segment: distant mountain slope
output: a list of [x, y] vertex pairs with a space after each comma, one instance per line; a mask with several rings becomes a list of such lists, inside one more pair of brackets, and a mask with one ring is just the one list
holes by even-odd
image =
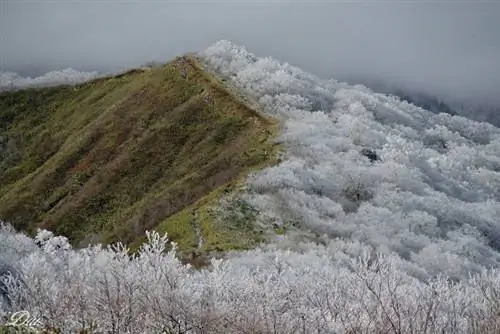
[[101, 76], [98, 72], [83, 72], [75, 70], [71, 68], [69, 68], [62, 70], [49, 72], [39, 77], [30, 78], [32, 77], [20, 77], [17, 73], [9, 72], [4, 72], [0, 71], [0, 92], [3, 91], [12, 90], [18, 88], [30, 88], [54, 86], [68, 84], [75, 84], [95, 79]]
[[[276, 123], [258, 112], [202, 66], [194, 56], [183, 56], [160, 68], [141, 69], [76, 85], [0, 92], [0, 219], [24, 230], [32, 231], [37, 227], [44, 227], [66, 236], [75, 244], [120, 241], [127, 243], [136, 242], [146, 229], [158, 228], [167, 232], [184, 249], [201, 248], [207, 250], [224, 248], [247, 247], [259, 238], [250, 225], [237, 230], [208, 216], [208, 206], [226, 190], [232, 190], [243, 174], [257, 167], [273, 162], [275, 148], [272, 139], [276, 131]], [[194, 215], [207, 215], [200, 226], [193, 226]]]
[[361, 83], [379, 93], [391, 94], [417, 106], [435, 113], [447, 113], [451, 115], [459, 115], [477, 121], [490, 123], [498, 127], [500, 126], [500, 103], [486, 100], [476, 100], [445, 97], [440, 97], [436, 95], [384, 83], [380, 81], [372, 80], [365, 80], [358, 78], [354, 78], [351, 82]]

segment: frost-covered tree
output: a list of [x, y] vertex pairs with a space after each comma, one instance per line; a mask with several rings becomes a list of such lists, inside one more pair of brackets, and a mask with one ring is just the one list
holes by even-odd
[[81, 83], [94, 79], [100, 76], [98, 72], [83, 72], [70, 68], [62, 70], [49, 72], [41, 76], [33, 78], [31, 77], [20, 77], [17, 73], [9, 72], [0, 72], [0, 91], [5, 90], [10, 90], [22, 88], [40, 87], [44, 87], [60, 85], [69, 85]]
[[[9, 309], [2, 305], [2, 316], [5, 322], [12, 310], [28, 310], [32, 317], [41, 318], [45, 327], [70, 332], [86, 331], [95, 332], [124, 333], [162, 332], [173, 333], [332, 333], [375, 333], [496, 333], [500, 325], [498, 295], [500, 291], [500, 271], [486, 270], [465, 280], [454, 282], [445, 276], [439, 275], [425, 282], [407, 274], [407, 263], [395, 255], [378, 255], [373, 248], [340, 240], [327, 246], [299, 244], [296, 251], [277, 245], [234, 254], [223, 260], [213, 260], [209, 267], [197, 270], [181, 263], [175, 256], [176, 248], [167, 238], [154, 233], [148, 233], [148, 240], [136, 255], [129, 256], [126, 248], [120, 245], [106, 247], [96, 246], [78, 250], [69, 249], [64, 253], [54, 249], [45, 250], [35, 246], [28, 252], [16, 252], [15, 269], [22, 277], [23, 285], [15, 284], [13, 279], [2, 280], [10, 299]], [[13, 248], [22, 248], [16, 240], [26, 238], [3, 226], [0, 235]], [[45, 242], [54, 244], [59, 239], [51, 235]], [[46, 232], [40, 231], [37, 239], [49, 236]]]

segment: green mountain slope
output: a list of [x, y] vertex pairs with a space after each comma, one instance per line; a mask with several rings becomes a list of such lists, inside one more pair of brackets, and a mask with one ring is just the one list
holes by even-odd
[[218, 78], [204, 69], [199, 60], [192, 56], [183, 56], [160, 68], [143, 69], [78, 85], [0, 93], [0, 219], [11, 223], [17, 228], [31, 232], [37, 227], [47, 228], [66, 236], [76, 245], [85, 245], [89, 242], [107, 242], [122, 241], [129, 244], [139, 241], [145, 230], [156, 228], [166, 233], [184, 249], [210, 250], [247, 247], [259, 240], [259, 233], [250, 225], [232, 218], [217, 219], [210, 209], [222, 195], [232, 191], [249, 171], [274, 162], [276, 148], [272, 142], [278, 123], [265, 117], [236, 94]]

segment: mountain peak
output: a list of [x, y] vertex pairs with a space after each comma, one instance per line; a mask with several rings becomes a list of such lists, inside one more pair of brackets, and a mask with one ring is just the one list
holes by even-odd
[[[195, 232], [190, 228], [191, 218], [187, 213], [195, 207], [208, 218], [206, 211], [225, 190], [236, 187], [241, 177], [251, 169], [273, 162], [275, 147], [272, 142], [275, 122], [237, 97], [237, 92], [207, 70], [195, 56], [185, 55], [163, 66], [146, 69], [136, 69], [79, 83], [73, 86], [61, 86], [46, 88], [30, 88], [0, 94], [0, 152], [3, 158], [0, 164], [0, 182], [2, 186], [0, 197], [0, 218], [19, 228], [32, 231], [37, 227], [44, 227], [66, 236], [74, 243], [84, 245], [88, 242], [136, 242], [147, 229], [156, 228], [169, 232], [172, 238], [180, 243], [182, 249], [191, 249], [195, 243]], [[209, 250], [231, 247], [247, 247], [260, 237], [249, 227], [248, 234], [236, 239], [228, 226], [213, 220], [203, 222], [204, 249]], [[35, 83], [48, 83], [40, 79]]]

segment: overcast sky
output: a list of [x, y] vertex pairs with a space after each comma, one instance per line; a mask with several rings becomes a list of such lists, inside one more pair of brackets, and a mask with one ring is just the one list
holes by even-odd
[[424, 2], [384, 1], [341, 2], [337, 1], [204, 1], [115, 1], [111, 0], [71, 1], [58, 0], [46, 1], [0, 0], [0, 69], [19, 72], [24, 75], [38, 75], [51, 70], [71, 67], [81, 70], [113, 71], [121, 68], [137, 66], [152, 60], [167, 60], [185, 52], [202, 50], [218, 39], [227, 39], [246, 46], [249, 51], [261, 56], [270, 56], [291, 63], [322, 77], [378, 79], [418, 89], [457, 96], [472, 96], [500, 100], [500, 5], [500, 1], [428, 1]]

